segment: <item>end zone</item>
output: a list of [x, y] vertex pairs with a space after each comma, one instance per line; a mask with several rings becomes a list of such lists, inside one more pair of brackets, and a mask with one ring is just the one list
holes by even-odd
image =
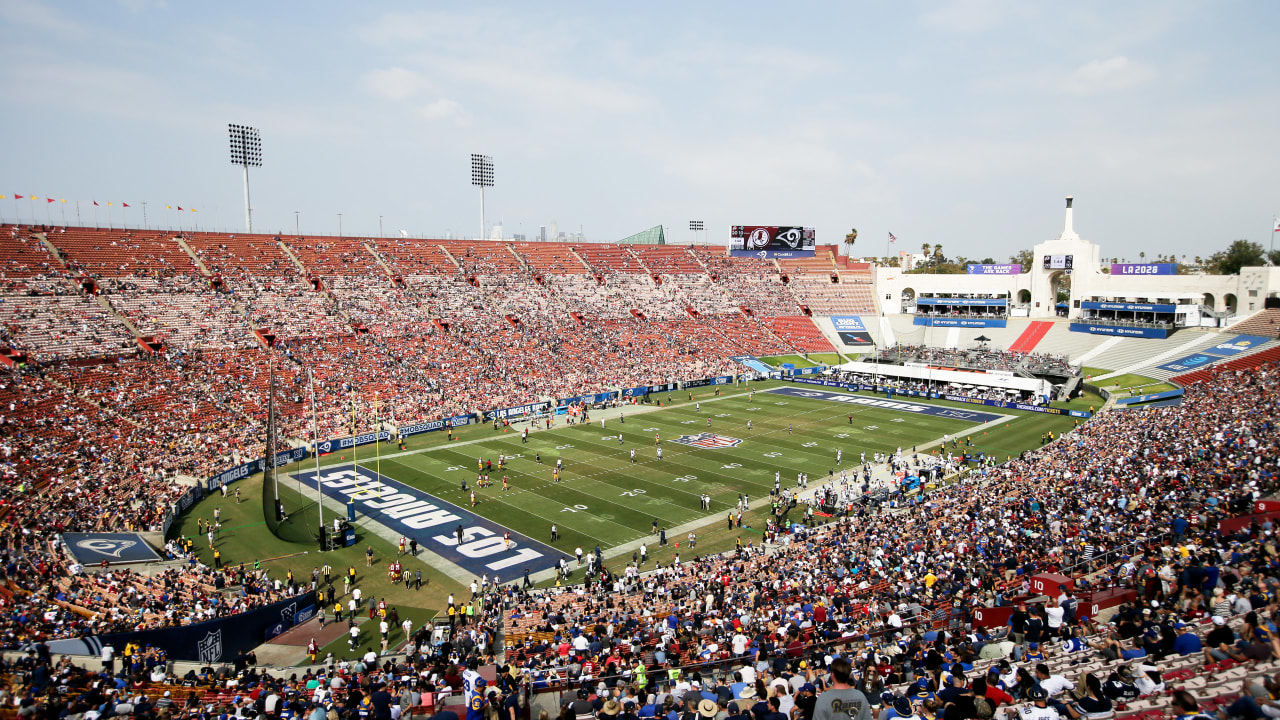
[[837, 393], [813, 389], [796, 387], [779, 387], [765, 390], [766, 393], [841, 403], [851, 405], [901, 411], [905, 414], [924, 415], [936, 417], [951, 418], [979, 424], [1000, 420], [1007, 416], [999, 414], [925, 404], [900, 400], [893, 400], [869, 396]]

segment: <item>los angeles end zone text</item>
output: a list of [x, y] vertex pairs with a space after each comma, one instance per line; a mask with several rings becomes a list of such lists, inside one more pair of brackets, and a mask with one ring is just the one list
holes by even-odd
[[795, 387], [780, 387], [767, 390], [768, 393], [835, 402], [853, 405], [902, 411], [908, 413], [958, 419], [978, 423], [985, 423], [1001, 419], [1006, 416], [991, 413], [981, 412], [865, 396], [841, 394]]
[[[321, 470], [320, 483], [324, 494], [344, 504], [352, 499], [358, 510], [392, 530], [411, 539], [478, 577], [485, 574], [508, 578], [518, 575], [526, 568], [532, 573], [554, 567], [565, 554], [551, 547], [446, 501], [383, 475], [380, 486], [375, 471], [360, 466], [357, 472], [348, 467]], [[305, 485], [313, 488], [315, 481], [314, 470], [294, 474]], [[459, 544], [455, 528], [463, 526], [463, 542]], [[503, 537], [510, 531], [510, 543]]]

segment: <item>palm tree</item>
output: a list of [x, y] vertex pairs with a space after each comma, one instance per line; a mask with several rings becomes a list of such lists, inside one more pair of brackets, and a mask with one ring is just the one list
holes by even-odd
[[844, 239], [844, 243], [847, 248], [847, 254], [851, 257], [853, 247], [856, 241], [858, 234], [857, 228], [852, 228], [848, 234], [847, 233]]
[[1145, 260], [1146, 254], [1145, 256], [1145, 251], [1140, 251], [1139, 256], [1140, 260]]

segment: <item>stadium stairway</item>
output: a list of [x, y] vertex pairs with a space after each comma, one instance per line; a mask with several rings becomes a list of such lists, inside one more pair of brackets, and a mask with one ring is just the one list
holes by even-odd
[[292, 263], [302, 277], [308, 277], [308, 270], [297, 256], [287, 244], [282, 240], [278, 240], [277, 245], [283, 253]]
[[1113, 337], [1108, 339], [1099, 345], [1077, 357], [1072, 359], [1073, 363], [1084, 366], [1091, 362], [1093, 358], [1114, 347], [1127, 339], [1120, 337]]
[[1038, 344], [1053, 327], [1053, 323], [1049, 321], [1032, 321], [1020, 336], [1007, 348], [1009, 351], [1027, 353], [1033, 352]]
[[193, 248], [187, 242], [180, 234], [173, 238], [188, 256], [199, 271], [201, 275], [207, 278], [213, 275]]
[[1215, 332], [1206, 332], [1198, 330], [1183, 330], [1163, 339], [1145, 339], [1129, 338], [1132, 342], [1117, 346], [1111, 350], [1098, 354], [1091, 362], [1091, 366], [1106, 369], [1112, 372], [1095, 377], [1095, 381], [1130, 373], [1135, 373], [1156, 377], [1152, 373], [1159, 372], [1156, 366], [1221, 341], [1221, 335]]
[[61, 252], [49, 239], [46, 233], [35, 233], [34, 237], [38, 239], [46, 248], [52, 260], [63, 270], [67, 270], [66, 264]]
[[1073, 363], [1079, 363], [1078, 358], [1095, 351], [1098, 347], [1113, 339], [1109, 336], [1093, 335], [1085, 333], [1076, 333], [1069, 330], [1069, 320], [1053, 321], [1052, 326], [1036, 346], [1036, 352], [1061, 355], [1065, 355]]
[[134, 323], [112, 305], [106, 295], [98, 294], [93, 297], [98, 305], [105, 311], [113, 316], [120, 322], [133, 334], [135, 338], [142, 338], [143, 334], [139, 330]]
[[1257, 335], [1274, 338], [1280, 338], [1280, 309], [1271, 308], [1262, 310], [1231, 325], [1226, 331], [1231, 333]]
[[370, 254], [378, 265], [387, 275], [387, 276], [393, 280], [397, 277], [397, 274], [379, 251], [374, 243], [370, 242], [363, 243], [365, 248]]

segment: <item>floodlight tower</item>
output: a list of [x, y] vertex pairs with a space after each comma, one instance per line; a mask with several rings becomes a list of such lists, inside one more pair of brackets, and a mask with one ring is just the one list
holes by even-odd
[[249, 179], [249, 166], [262, 167], [261, 144], [259, 130], [253, 127], [235, 124], [228, 124], [231, 163], [243, 167], [245, 207], [246, 231], [252, 233], [252, 212], [250, 200]]
[[484, 188], [494, 186], [494, 165], [492, 156], [471, 153], [471, 167], [472, 185], [480, 187], [481, 209], [481, 226], [480, 239], [484, 239], [486, 226], [485, 222], [484, 195]]
[[[689, 230], [694, 233], [694, 244], [696, 244], [697, 237], [697, 233], [705, 230], [705, 223], [701, 220], [689, 220]], [[704, 240], [704, 245], [706, 244]]]

